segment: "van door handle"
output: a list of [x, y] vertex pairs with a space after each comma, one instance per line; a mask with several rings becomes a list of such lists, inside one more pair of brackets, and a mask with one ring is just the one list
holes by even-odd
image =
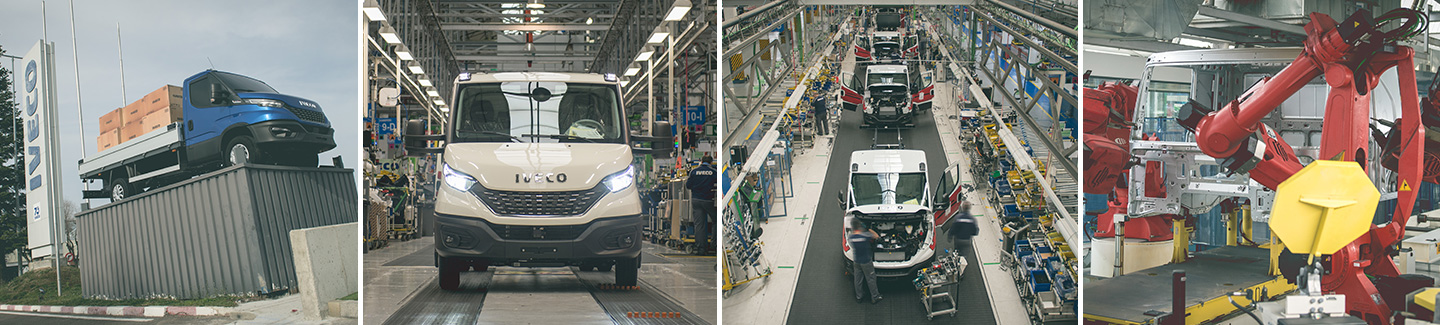
[[194, 131], [193, 120], [188, 120], [190, 121], [186, 121], [187, 129], [187, 131]]

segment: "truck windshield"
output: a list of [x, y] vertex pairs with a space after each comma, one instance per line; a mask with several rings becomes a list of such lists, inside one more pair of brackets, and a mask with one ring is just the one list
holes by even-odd
[[616, 91], [613, 85], [556, 82], [502, 82], [463, 85], [458, 94], [454, 115], [455, 132], [451, 142], [507, 142], [521, 140], [531, 142], [588, 142], [623, 143], [622, 117], [617, 104]]
[[889, 204], [900, 204], [923, 205], [926, 177], [925, 173], [858, 173], [851, 176], [851, 188], [854, 199], [856, 205]]
[[872, 85], [877, 84], [906, 84], [906, 75], [902, 73], [868, 73], [868, 84]]
[[225, 73], [216, 73], [216, 76], [228, 87], [233, 91], [237, 93], [279, 93], [263, 82], [255, 79], [238, 75]]

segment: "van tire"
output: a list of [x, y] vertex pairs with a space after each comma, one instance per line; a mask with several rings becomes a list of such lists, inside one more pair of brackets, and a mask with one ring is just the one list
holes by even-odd
[[232, 138], [226, 145], [221, 153], [224, 166], [231, 166], [245, 164], [257, 164], [266, 162], [267, 158], [263, 152], [255, 144], [254, 140], [249, 135], [243, 135]]
[[135, 195], [133, 185], [130, 184], [126, 178], [117, 178], [112, 180], [109, 185], [111, 193], [110, 197], [112, 202], [119, 201], [129, 197]]
[[617, 259], [614, 265], [616, 284], [620, 286], [635, 286], [638, 282], [638, 269], [640, 265], [640, 257], [628, 258]]
[[437, 259], [439, 271], [439, 286], [442, 290], [453, 291], [458, 289], [460, 283], [459, 279], [462, 268], [468, 266], [454, 259], [439, 257]]

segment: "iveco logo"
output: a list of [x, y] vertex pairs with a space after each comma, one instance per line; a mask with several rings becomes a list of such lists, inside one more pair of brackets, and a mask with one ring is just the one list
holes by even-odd
[[563, 183], [567, 181], [567, 176], [563, 173], [535, 173], [531, 174], [516, 174], [515, 179], [516, 183]]
[[312, 102], [304, 101], [299, 101], [299, 105], [312, 109], [318, 109], [318, 106]]

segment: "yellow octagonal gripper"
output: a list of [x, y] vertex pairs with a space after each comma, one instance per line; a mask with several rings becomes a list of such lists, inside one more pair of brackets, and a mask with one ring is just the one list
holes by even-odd
[[1312, 263], [1314, 256], [1333, 254], [1370, 230], [1370, 224], [1378, 205], [1380, 194], [1358, 163], [1351, 161], [1318, 160], [1305, 167], [1280, 184], [1277, 188], [1270, 226], [1273, 232], [1292, 252], [1311, 255]]

